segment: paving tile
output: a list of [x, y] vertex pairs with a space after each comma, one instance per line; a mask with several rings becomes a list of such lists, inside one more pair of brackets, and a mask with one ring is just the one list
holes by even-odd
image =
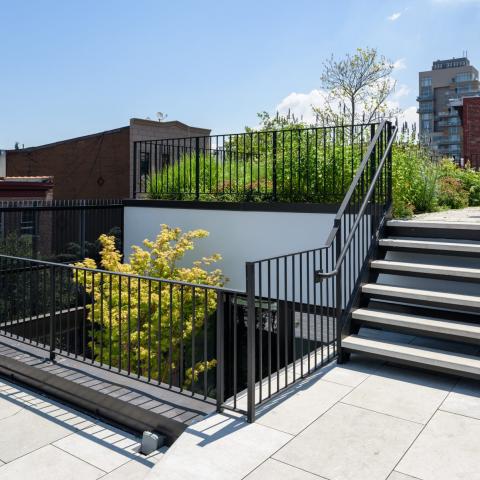
[[303, 385], [295, 387], [292, 395], [280, 400], [277, 402], [273, 402], [269, 411], [257, 418], [257, 423], [286, 432], [293, 435], [297, 434], [325, 412], [351, 390], [351, 387], [321, 380], [303, 382]]
[[146, 458], [142, 458], [138, 460], [131, 460], [103, 477], [102, 480], [144, 480], [149, 473], [151, 469], [162, 457], [164, 453], [157, 453], [156, 455]]
[[428, 421], [447, 396], [456, 381], [453, 377], [433, 374], [411, 369], [388, 366], [383, 366], [345, 397], [342, 402], [383, 413], [407, 420], [424, 423]]
[[322, 379], [328, 381], [341, 384], [346, 386], [355, 387], [365, 380], [369, 375], [373, 373], [381, 366], [382, 362], [377, 360], [369, 359], [353, 354], [352, 353], [350, 361], [343, 365], [335, 365], [326, 369]]
[[5, 462], [9, 462], [21, 456], [64, 437], [71, 434], [72, 430], [52, 420], [37, 413], [24, 410], [15, 415], [7, 418], [0, 421], [0, 459]]
[[383, 480], [387, 477], [423, 427], [418, 424], [341, 403], [336, 405], [274, 455], [274, 458], [331, 480], [356, 480], [360, 479]]
[[387, 479], [388, 480], [419, 480], [415, 477], [412, 477], [399, 472], [393, 471]]
[[441, 410], [459, 414], [475, 418], [480, 419], [480, 384], [478, 381], [468, 380], [461, 380], [454, 388], [447, 397], [440, 408]]
[[170, 448], [160, 463], [153, 468], [147, 479], [183, 480], [193, 478], [197, 480], [237, 480], [244, 477], [290, 440], [293, 436], [256, 423], [248, 424], [239, 416], [232, 414], [214, 414], [188, 428]]
[[466, 417], [442, 411], [438, 411], [419, 436], [402, 460], [396, 467], [397, 471], [426, 480], [455, 480], [459, 479], [480, 480], [479, 462], [480, 456], [480, 420]]
[[93, 480], [99, 478], [106, 473], [50, 445], [48, 445], [29, 454], [15, 460], [0, 467], [0, 476], [1, 480], [21, 480], [25, 479], [46, 480]]
[[110, 472], [115, 469], [131, 460], [138, 450], [139, 443], [136, 439], [126, 436], [111, 429], [102, 427], [98, 428], [91, 427], [91, 428], [64, 438], [54, 443], [53, 445], [85, 461], [106, 472]]
[[312, 474], [273, 459], [269, 459], [262, 464], [245, 478], [245, 480], [277, 480], [281, 479], [296, 480], [321, 480], [321, 477]]
[[10, 397], [0, 392], [0, 420], [11, 416], [21, 411], [24, 408], [16, 402], [8, 398]]

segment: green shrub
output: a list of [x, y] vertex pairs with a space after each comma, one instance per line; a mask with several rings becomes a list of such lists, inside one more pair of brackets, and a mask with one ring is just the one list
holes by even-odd
[[460, 179], [448, 176], [439, 179], [438, 200], [439, 205], [454, 209], [464, 208], [468, 206], [469, 202], [469, 192], [465, 190]]
[[[138, 275], [176, 281], [176, 283], [156, 283], [144, 278], [102, 274], [90, 274], [78, 275], [76, 279], [94, 301], [88, 307], [88, 319], [95, 327], [95, 332], [89, 343], [93, 359], [144, 376], [150, 375], [161, 382], [168, 382], [172, 377], [177, 379], [178, 386], [192, 388], [202, 374], [208, 375], [208, 370], [216, 365], [216, 359], [198, 359], [190, 351], [188, 355], [182, 349], [192, 346], [192, 332], [202, 332], [210, 315], [215, 312], [217, 299], [215, 291], [211, 289], [186, 287], [181, 282], [214, 286], [223, 286], [226, 280], [219, 269], [209, 269], [222, 257], [217, 254], [194, 261], [191, 267], [183, 267], [179, 265], [186, 253], [194, 249], [196, 240], [207, 237], [209, 233], [204, 230], [196, 230], [183, 233], [180, 229], [161, 225], [161, 231], [154, 241], [144, 240], [144, 248], [134, 245], [128, 263], [121, 263], [121, 253], [116, 249], [114, 236], [102, 235], [99, 239], [102, 249], [100, 253], [100, 265], [89, 257], [73, 266], [94, 269], [101, 268], [109, 272]], [[182, 385], [178, 379], [182, 366], [186, 367]], [[190, 361], [188, 365], [182, 364], [183, 354], [185, 362]]]

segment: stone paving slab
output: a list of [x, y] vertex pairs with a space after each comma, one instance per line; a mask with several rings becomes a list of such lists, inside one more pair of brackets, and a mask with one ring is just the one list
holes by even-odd
[[146, 479], [179, 480], [193, 479], [198, 480], [226, 480], [241, 479], [266, 460], [291, 439], [291, 435], [256, 423], [248, 424], [239, 416], [231, 414], [215, 414], [188, 428], [169, 449], [170, 455], [163, 458]]
[[19, 458], [12, 462], [5, 465], [0, 468], [0, 478], [3, 480], [19, 480], [24, 479], [47, 480], [92, 480], [97, 479], [103, 476], [105, 472], [77, 458], [50, 445], [47, 445], [27, 455]]
[[446, 398], [440, 407], [440, 410], [446, 411], [457, 414], [472, 417], [480, 420], [480, 382], [472, 380], [467, 380], [463, 379], [456, 385]]
[[341, 401], [345, 403], [419, 423], [425, 424], [440, 406], [455, 384], [456, 380], [452, 377], [445, 377], [425, 372], [416, 371], [405, 368], [389, 366], [384, 366], [372, 375]]
[[437, 412], [419, 436], [395, 470], [425, 480], [458, 480], [462, 479], [475, 480], [480, 480], [480, 420], [445, 412]]
[[273, 459], [269, 459], [262, 464], [245, 478], [245, 480], [278, 480], [282, 479], [289, 480], [321, 480], [321, 477]]
[[421, 425], [386, 415], [339, 403], [326, 413], [272, 457], [276, 459], [331, 480], [383, 480], [387, 477], [421, 430]]

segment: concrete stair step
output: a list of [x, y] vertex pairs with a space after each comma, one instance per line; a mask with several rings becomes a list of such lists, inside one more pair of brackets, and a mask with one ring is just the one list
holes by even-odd
[[428, 369], [440, 370], [457, 375], [470, 377], [480, 379], [480, 358], [475, 356], [416, 346], [394, 342], [389, 342], [364, 338], [358, 335], [351, 335], [342, 340], [342, 347], [350, 352], [362, 353], [396, 363], [406, 364]]
[[413, 302], [417, 301], [437, 304], [449, 308], [457, 308], [480, 309], [480, 296], [466, 295], [460, 294], [401, 287], [379, 284], [368, 283], [362, 286], [362, 292], [369, 295], [383, 298], [394, 299], [398, 301], [409, 301]]
[[371, 268], [382, 272], [408, 274], [416, 275], [420, 274], [435, 277], [453, 277], [458, 280], [465, 279], [480, 279], [480, 269], [471, 268], [455, 267], [436, 265], [415, 263], [383, 260], [375, 260], [371, 262]]
[[404, 313], [397, 313], [365, 308], [360, 308], [353, 311], [352, 318], [358, 321], [367, 323], [376, 326], [416, 332], [426, 335], [441, 335], [447, 337], [451, 336], [458, 340], [464, 339], [476, 343], [480, 343], [480, 325], [471, 323], [460, 322]]
[[471, 254], [476, 254], [480, 255], [480, 243], [467, 243], [443, 241], [410, 239], [396, 238], [386, 238], [384, 239], [380, 239], [379, 244], [382, 247], [393, 250], [411, 250], [431, 252], [447, 252], [450, 254], [453, 252], [460, 254], [464, 253]]
[[414, 228], [435, 229], [458, 230], [480, 230], [480, 223], [467, 222], [439, 221], [432, 221], [410, 220], [391, 220], [387, 222], [387, 227]]

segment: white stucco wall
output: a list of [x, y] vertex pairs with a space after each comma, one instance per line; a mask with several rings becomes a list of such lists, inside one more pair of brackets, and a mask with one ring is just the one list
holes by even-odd
[[245, 262], [323, 246], [332, 228], [334, 215], [330, 213], [314, 213], [212, 210], [125, 206], [125, 253], [128, 258], [132, 245], [141, 245], [145, 238], [154, 239], [160, 230], [160, 224], [167, 224], [173, 227], [180, 227], [183, 231], [201, 228], [210, 232], [209, 238], [199, 240], [194, 255], [186, 256], [186, 263], [191, 264], [192, 259], [217, 253], [221, 254], [223, 259], [218, 265], [229, 279], [228, 287], [243, 290], [245, 286]]

